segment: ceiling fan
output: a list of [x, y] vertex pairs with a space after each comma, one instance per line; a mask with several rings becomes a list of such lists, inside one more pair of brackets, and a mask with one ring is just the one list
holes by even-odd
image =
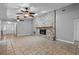
[[25, 8], [21, 9], [19, 13], [16, 13], [17, 17], [17, 19], [20, 19], [20, 16], [23, 16], [23, 18], [32, 17], [33, 18], [35, 16], [33, 15], [37, 13], [32, 12], [29, 7], [23, 7]]

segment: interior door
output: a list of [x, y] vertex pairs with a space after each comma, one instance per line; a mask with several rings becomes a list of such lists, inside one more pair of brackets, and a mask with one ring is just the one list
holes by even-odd
[[77, 41], [79, 41], [79, 22], [77, 22]]

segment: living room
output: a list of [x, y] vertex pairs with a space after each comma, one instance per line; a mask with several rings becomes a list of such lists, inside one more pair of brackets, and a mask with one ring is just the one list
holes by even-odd
[[[1, 47], [0, 54], [3, 55], [78, 55], [79, 53], [79, 44], [78, 40], [79, 41], [78, 37], [79, 33], [78, 29], [78, 23], [77, 23], [79, 19], [79, 6], [78, 8], [79, 4], [77, 3], [0, 3], [0, 16], [1, 14], [0, 19], [0, 49]], [[76, 32], [77, 30], [78, 32]]]

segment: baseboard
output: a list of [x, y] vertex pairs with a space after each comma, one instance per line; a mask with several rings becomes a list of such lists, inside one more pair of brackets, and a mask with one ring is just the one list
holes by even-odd
[[69, 41], [60, 39], [56, 39], [56, 40], [68, 43], [74, 44], [74, 42]]
[[33, 34], [17, 34], [17, 36], [31, 36]]

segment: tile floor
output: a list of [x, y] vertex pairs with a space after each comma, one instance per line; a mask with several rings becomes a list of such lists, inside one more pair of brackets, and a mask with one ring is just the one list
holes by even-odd
[[79, 53], [79, 49], [76, 50], [76, 45], [63, 42], [59, 41], [52, 41], [42, 37], [36, 36], [27, 36], [17, 37], [13, 35], [7, 35], [3, 37], [5, 38], [4, 39], [0, 41], [0, 54], [3, 55], [70, 55], [79, 54], [78, 51]]

